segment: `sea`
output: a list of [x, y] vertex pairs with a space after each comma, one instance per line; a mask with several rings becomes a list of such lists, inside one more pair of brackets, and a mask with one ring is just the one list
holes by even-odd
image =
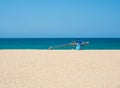
[[[9, 49], [31, 49], [44, 50], [48, 50], [49, 47], [61, 46], [62, 45], [70, 43], [77, 40], [75, 39], [77, 38], [0, 38], [0, 50]], [[120, 50], [120, 38], [80, 38], [81, 40], [87, 42], [85, 41], [89, 41], [89, 45], [84, 46], [83, 45], [82, 50]], [[68, 50], [75, 49], [75, 47], [73, 46], [64, 46], [66, 47], [61, 47], [53, 48], [56, 50]]]

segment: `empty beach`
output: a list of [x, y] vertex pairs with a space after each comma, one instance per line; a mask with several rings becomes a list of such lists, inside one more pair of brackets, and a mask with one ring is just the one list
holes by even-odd
[[120, 88], [120, 50], [82, 50], [78, 51], [74, 50], [0, 50], [0, 88]]

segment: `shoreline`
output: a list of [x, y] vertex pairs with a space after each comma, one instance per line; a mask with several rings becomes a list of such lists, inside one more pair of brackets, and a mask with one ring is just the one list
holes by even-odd
[[120, 49], [97, 49], [91, 50], [93, 49], [87, 50], [89, 49], [83, 50], [85, 49], [81, 50], [70, 49], [68, 50], [62, 50], [58, 49], [54, 50], [44, 49], [0, 49], [0, 51], [3, 51], [12, 50], [10, 51], [14, 50], [15, 52], [15, 50], [19, 51], [23, 50], [28, 51], [30, 50], [33, 51], [31, 50], [35, 51], [33, 50], [40, 51], [120, 51]]

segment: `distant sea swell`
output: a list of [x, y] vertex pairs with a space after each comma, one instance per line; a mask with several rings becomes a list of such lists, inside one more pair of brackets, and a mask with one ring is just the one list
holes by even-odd
[[[51, 46], [55, 46], [69, 43], [73, 41], [76, 41], [76, 38], [0, 38], [0, 49], [40, 49], [45, 50], [49, 48]], [[88, 41], [91, 43], [87, 46], [82, 47], [83, 50], [99, 50], [97, 49], [102, 50], [120, 50], [120, 38], [79, 38], [84, 41]], [[64, 47], [58, 48], [55, 49], [62, 50], [69, 50], [75, 48], [71, 46], [68, 47]]]

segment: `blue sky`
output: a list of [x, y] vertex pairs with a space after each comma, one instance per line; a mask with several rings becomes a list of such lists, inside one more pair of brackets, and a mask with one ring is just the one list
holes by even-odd
[[120, 0], [0, 0], [0, 38], [49, 38], [68, 37], [66, 38], [77, 37], [119, 37], [120, 39]]

